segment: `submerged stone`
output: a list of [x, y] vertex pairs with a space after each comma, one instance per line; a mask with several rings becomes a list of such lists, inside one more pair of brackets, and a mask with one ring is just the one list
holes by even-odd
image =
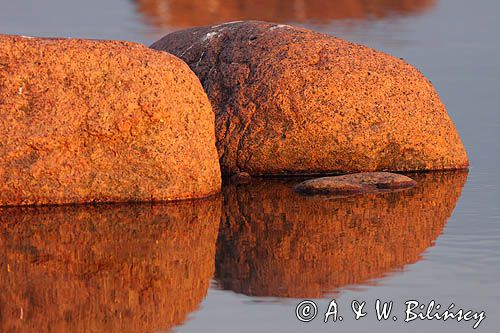
[[385, 172], [374, 172], [370, 173], [364, 173], [350, 174], [341, 176], [317, 178], [305, 181], [299, 184], [294, 187], [295, 191], [305, 194], [348, 194], [373, 192], [407, 188], [414, 187], [417, 183], [412, 179], [403, 175]]

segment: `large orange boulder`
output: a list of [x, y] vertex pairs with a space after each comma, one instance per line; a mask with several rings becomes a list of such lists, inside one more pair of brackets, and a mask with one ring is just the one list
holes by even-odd
[[171, 52], [187, 62], [200, 79], [211, 101], [216, 117], [216, 134], [221, 166], [224, 173], [245, 172], [256, 175], [283, 174], [307, 174], [362, 171], [397, 171], [454, 169], [467, 168], [468, 160], [465, 150], [457, 132], [432, 84], [415, 68], [399, 59], [369, 48], [308, 30], [284, 25], [251, 21], [224, 24], [211, 27], [196, 28], [172, 33], [152, 45], [152, 48]]
[[0, 205], [54, 204], [95, 202], [150, 201], [175, 200], [207, 196], [220, 191], [220, 172], [215, 145], [214, 118], [210, 104], [197, 78], [185, 63], [171, 55], [128, 42], [30, 38], [0, 35]]

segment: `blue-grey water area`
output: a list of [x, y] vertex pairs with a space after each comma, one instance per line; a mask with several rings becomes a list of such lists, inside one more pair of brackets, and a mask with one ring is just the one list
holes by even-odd
[[[117, 205], [2, 209], [0, 215], [0, 332], [10, 332], [268, 332], [471, 332], [477, 320], [405, 320], [405, 301], [414, 300], [426, 305], [433, 299], [444, 311], [453, 303], [455, 308], [486, 314], [477, 331], [497, 332], [500, 325], [500, 116], [500, 2], [495, 0], [334, 1], [280, 0], [258, 1], [107, 0], [70, 1], [0, 0], [0, 33], [27, 35], [131, 40], [148, 45], [169, 32], [193, 26], [245, 19], [257, 19], [299, 25], [373, 47], [406, 60], [426, 75], [434, 84], [460, 134], [470, 158], [470, 171], [412, 175], [420, 182], [415, 189], [394, 193], [343, 198], [300, 197], [290, 189], [297, 179], [257, 179], [246, 185], [226, 185], [221, 196], [198, 202], [169, 205]], [[316, 302], [318, 316], [307, 324], [296, 319], [296, 305], [304, 299]], [[376, 320], [375, 300], [394, 301], [394, 310], [388, 320]], [[331, 300], [335, 298], [342, 321], [323, 323], [323, 317]], [[366, 316], [355, 321], [351, 301], [366, 302]]]

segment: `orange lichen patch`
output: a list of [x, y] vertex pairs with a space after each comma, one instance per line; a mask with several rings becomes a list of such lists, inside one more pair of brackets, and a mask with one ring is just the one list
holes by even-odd
[[337, 0], [333, 1], [315, 0], [271, 0], [259, 1], [237, 0], [220, 0], [210, 1], [194, 0], [190, 1], [180, 0], [137, 0], [137, 10], [153, 25], [161, 27], [176, 27], [185, 28], [200, 25], [207, 25], [227, 21], [256, 19], [264, 21], [289, 22], [311, 22], [324, 24], [334, 20], [343, 19], [375, 19], [400, 15], [418, 14], [434, 6], [436, 0], [372, 0], [368, 1], [360, 0]]
[[469, 165], [466, 152], [453, 124], [431, 83], [415, 68], [399, 59], [372, 49], [336, 38], [307, 30], [284, 25], [251, 21], [224, 24], [213, 27], [194, 28], [169, 34], [150, 47], [171, 52], [187, 62], [200, 79], [211, 101], [216, 117], [216, 136], [222, 171], [229, 174], [243, 171], [255, 175], [284, 174], [315, 174], [339, 172], [436, 170], [465, 168]]
[[216, 278], [220, 287], [247, 295], [301, 298], [314, 298], [337, 292], [344, 286], [370, 283], [419, 260], [423, 252], [431, 246], [442, 231], [455, 206], [467, 177], [467, 171], [412, 175], [418, 182], [418, 186], [404, 191], [333, 199], [321, 196], [305, 197], [294, 192], [292, 188], [298, 181], [252, 179], [251, 184], [227, 186], [223, 189], [225, 200], [217, 245]]
[[0, 205], [55, 204], [93, 202], [158, 201], [183, 199], [207, 196], [220, 191], [220, 172], [215, 145], [214, 119], [210, 104], [197, 78], [185, 63], [172, 55], [151, 50], [141, 45], [128, 42], [30, 38], [0, 35]]
[[196, 310], [208, 290], [210, 281], [213, 276], [216, 242], [221, 210], [221, 197], [204, 200], [160, 205], [107, 205], [92, 207], [80, 206], [8, 208], [0, 209], [0, 332], [62, 332], [153, 332], [162, 331], [184, 322], [189, 313]]

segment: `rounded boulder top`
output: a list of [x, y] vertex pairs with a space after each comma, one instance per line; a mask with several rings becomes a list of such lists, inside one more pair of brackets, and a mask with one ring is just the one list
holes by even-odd
[[358, 44], [308, 30], [285, 25], [253, 21], [242, 21], [196, 28], [171, 33], [152, 45], [153, 49], [168, 51], [184, 60], [199, 77], [215, 111], [217, 145], [222, 171], [229, 174], [244, 172], [254, 175], [318, 174], [337, 172], [343, 173], [369, 171], [408, 171], [462, 169], [468, 167], [467, 154], [454, 125], [433, 86], [417, 69], [400, 59]]
[[166, 201], [204, 197], [220, 191], [221, 181], [215, 141], [213, 112], [209, 101], [198, 79], [184, 62], [172, 55], [152, 50], [139, 44], [117, 41], [105, 41], [70, 39], [55, 39], [0, 35], [0, 205], [30, 205], [99, 202]]

